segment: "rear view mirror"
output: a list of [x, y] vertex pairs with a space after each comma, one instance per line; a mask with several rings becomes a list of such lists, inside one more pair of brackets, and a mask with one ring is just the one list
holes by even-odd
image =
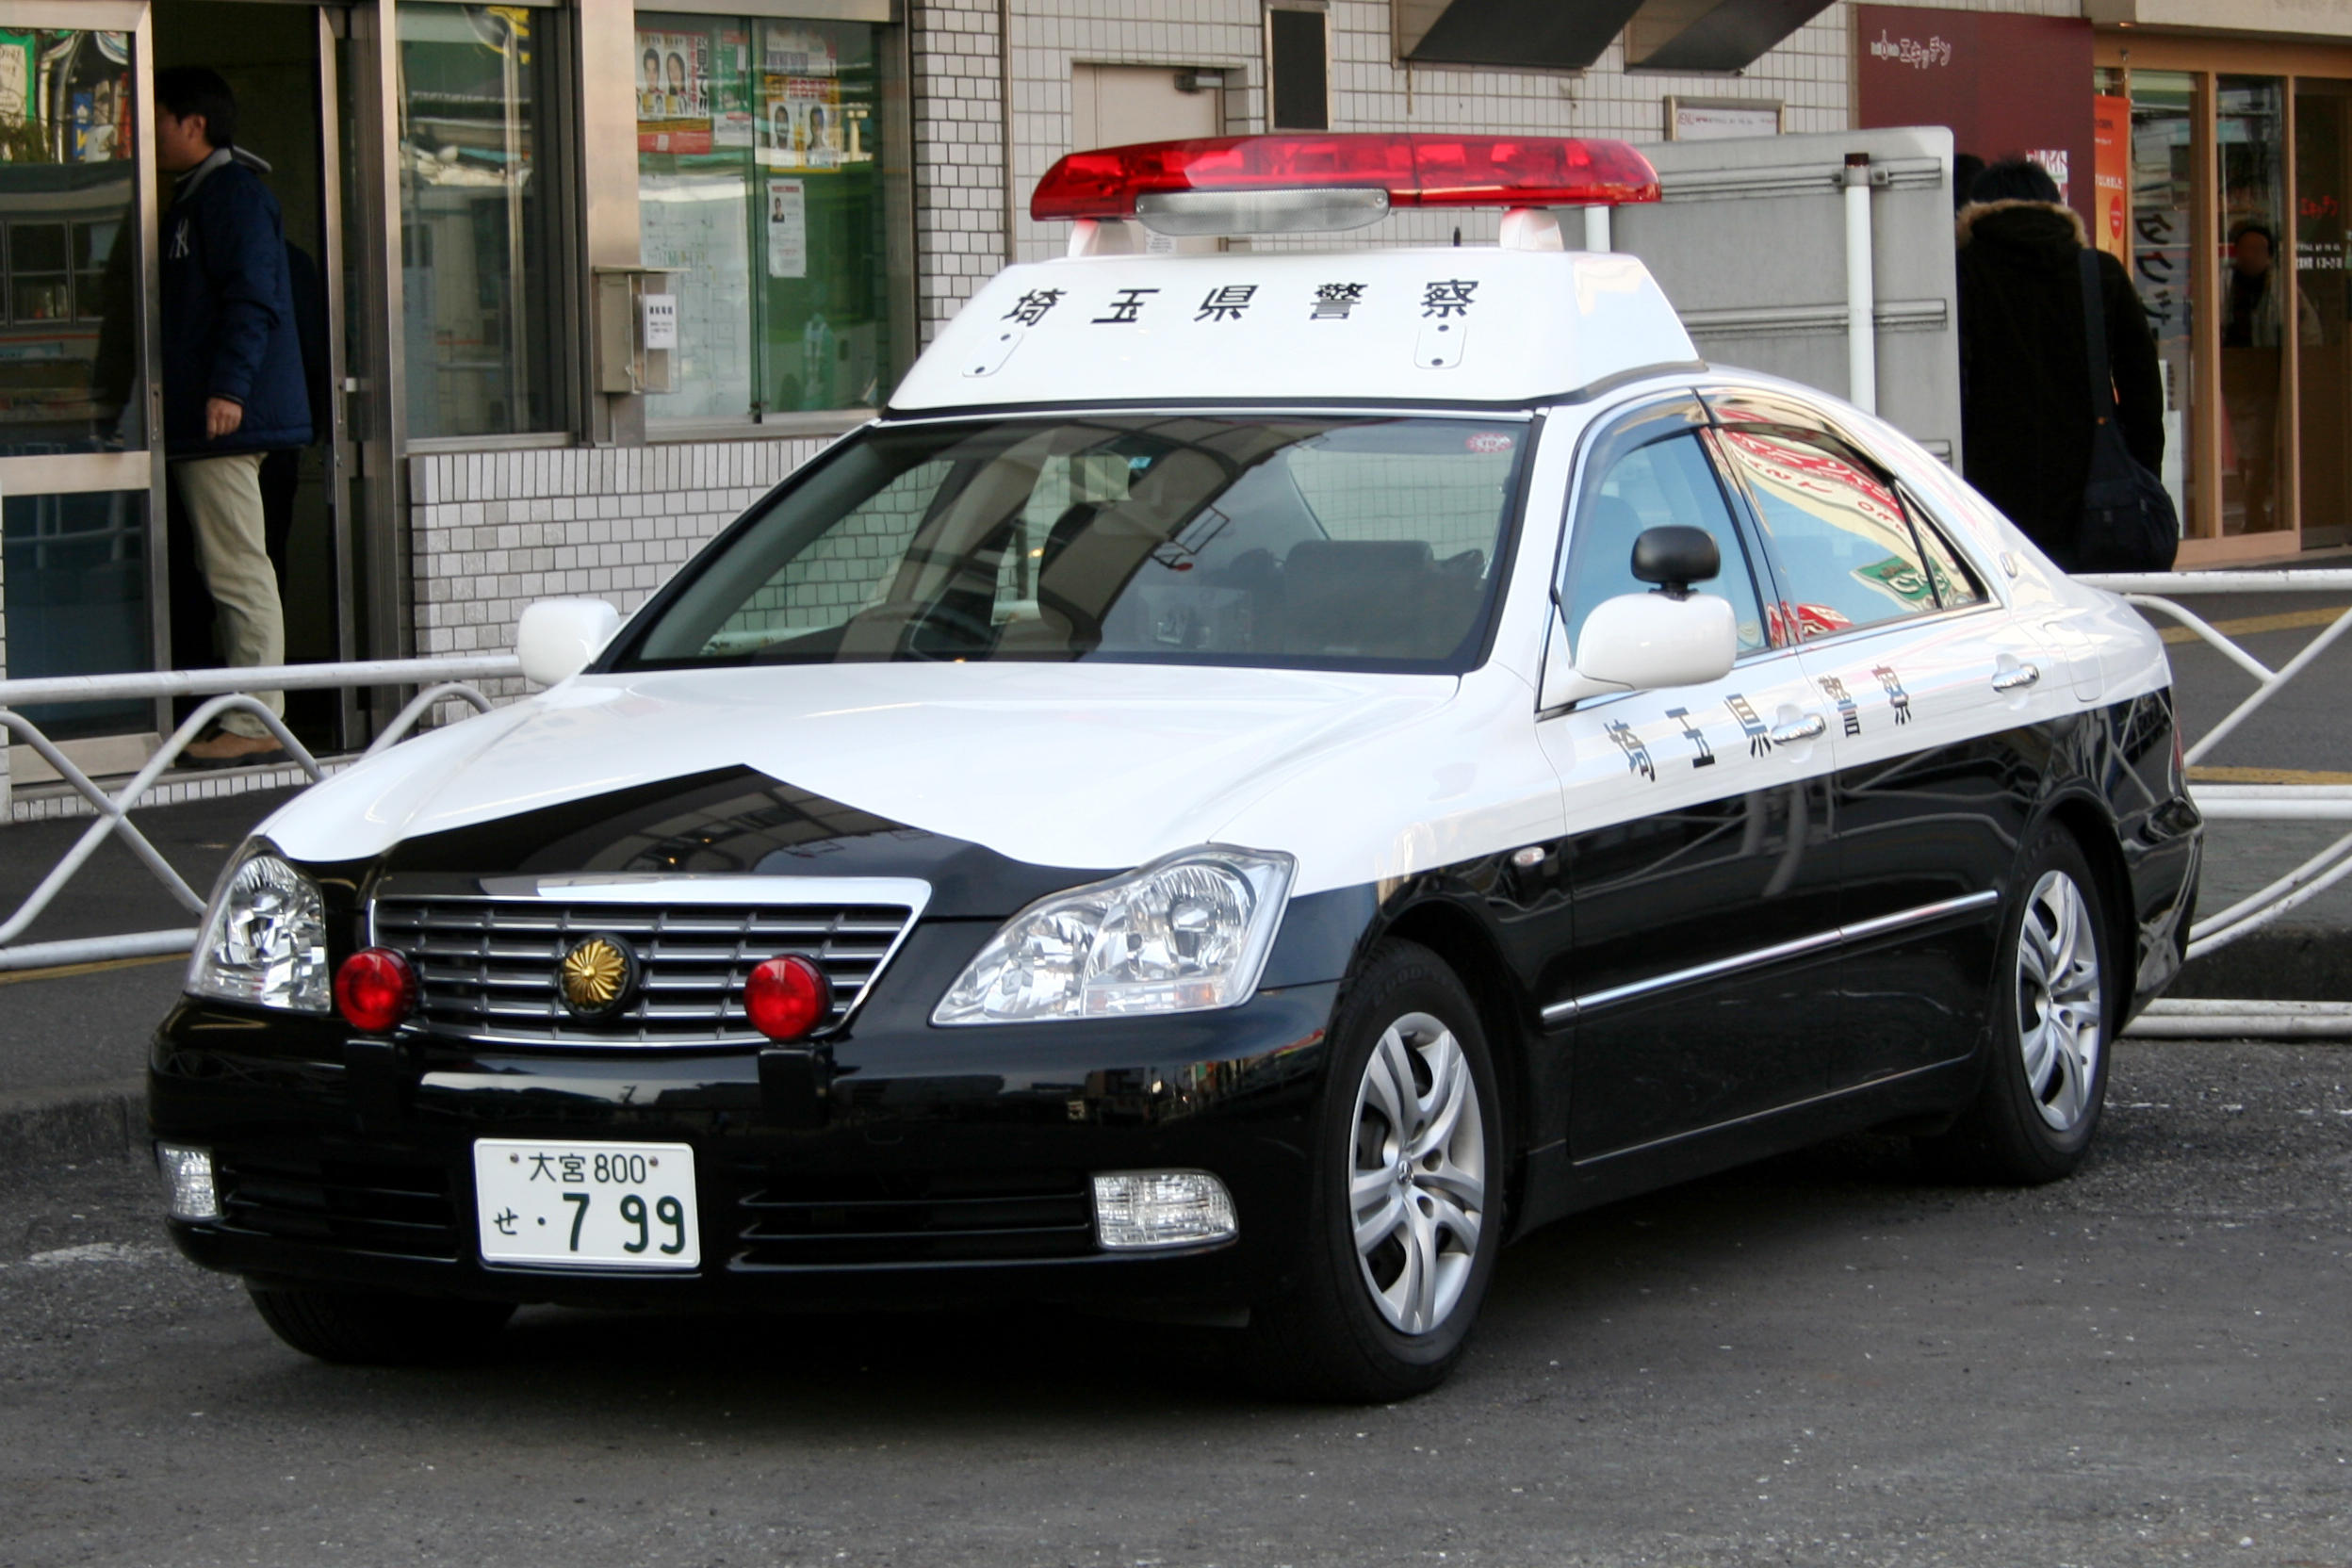
[[542, 686], [552, 686], [580, 672], [602, 649], [621, 625], [620, 613], [610, 604], [598, 598], [556, 598], [537, 601], [525, 609], [517, 629], [517, 651], [526, 679]]

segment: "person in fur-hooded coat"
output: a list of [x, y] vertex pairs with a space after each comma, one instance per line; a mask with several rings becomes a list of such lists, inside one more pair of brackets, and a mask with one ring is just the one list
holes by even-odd
[[[2047, 172], [2021, 158], [1986, 167], [1957, 217], [1959, 327], [1961, 338], [1964, 476], [2062, 566], [2071, 569], [2095, 433], [2078, 256], [2087, 243], [2082, 219], [2062, 202]], [[2160, 473], [2164, 448], [2164, 395], [2155, 342], [2132, 282], [2119, 261], [2100, 253], [2099, 269], [2116, 413], [2126, 443], [2138, 462]]]

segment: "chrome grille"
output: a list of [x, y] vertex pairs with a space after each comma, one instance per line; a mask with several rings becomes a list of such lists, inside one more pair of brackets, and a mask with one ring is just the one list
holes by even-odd
[[[397, 895], [379, 898], [373, 906], [373, 940], [402, 952], [417, 969], [421, 992], [418, 1021], [431, 1032], [486, 1041], [546, 1044], [678, 1046], [758, 1042], [742, 1002], [745, 977], [760, 961], [788, 952], [814, 959], [832, 984], [831, 1010], [820, 1033], [843, 1023], [899, 943], [919, 908], [906, 903], [719, 903]], [[587, 1023], [573, 1017], [564, 1004], [558, 974], [559, 960], [578, 941], [596, 932], [619, 936], [636, 951], [642, 977], [637, 999], [612, 1019]]]

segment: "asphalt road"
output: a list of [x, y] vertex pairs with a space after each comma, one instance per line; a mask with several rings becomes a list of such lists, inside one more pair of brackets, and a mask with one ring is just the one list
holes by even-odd
[[2352, 1379], [2344, 1354], [2352, 1320], [2352, 1050], [2127, 1042], [2115, 1062], [2112, 1119], [2093, 1163], [2073, 1182], [2024, 1193], [1926, 1185], [1893, 1146], [1859, 1139], [1558, 1223], [1506, 1255], [1483, 1329], [1459, 1379], [1420, 1402], [1365, 1410], [1265, 1403], [1219, 1375], [1216, 1334], [1042, 1314], [697, 1320], [532, 1310], [517, 1319], [495, 1362], [470, 1369], [396, 1373], [323, 1367], [277, 1346], [229, 1282], [199, 1273], [159, 1244], [150, 1177], [122, 1163], [56, 1171], [0, 1195], [0, 1564], [508, 1564], [1106, 1565], [1446, 1564], [2341, 1564], [2352, 1561]]

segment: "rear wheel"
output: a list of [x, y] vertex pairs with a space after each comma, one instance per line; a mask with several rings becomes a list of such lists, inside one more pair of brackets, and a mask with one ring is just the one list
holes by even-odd
[[2093, 1140], [2103, 1106], [2109, 1054], [2109, 1021], [2116, 1015], [2116, 977], [2099, 886], [2078, 843], [2063, 827], [2046, 830], [2026, 860], [2005, 918], [1991, 1002], [1991, 1057], [1975, 1102], [1932, 1148], [1958, 1176], [2027, 1185], [2066, 1177], [2080, 1165]]
[[1308, 1253], [1298, 1284], [1286, 1298], [1253, 1310], [1251, 1328], [1266, 1375], [1287, 1389], [1313, 1396], [1368, 1401], [1410, 1396], [1439, 1385], [1459, 1361], [1491, 1276], [1502, 1232], [1500, 1117], [1492, 1063], [1475, 1008], [1458, 979], [1431, 952], [1412, 943], [1392, 942], [1375, 951], [1339, 1010], [1318, 1153]]
[[269, 1287], [249, 1283], [249, 1295], [260, 1315], [284, 1343], [307, 1355], [332, 1363], [364, 1364], [420, 1364], [468, 1360], [485, 1353], [515, 1309], [513, 1304], [442, 1298], [421, 1298], [383, 1291], [348, 1291], [305, 1287]]

